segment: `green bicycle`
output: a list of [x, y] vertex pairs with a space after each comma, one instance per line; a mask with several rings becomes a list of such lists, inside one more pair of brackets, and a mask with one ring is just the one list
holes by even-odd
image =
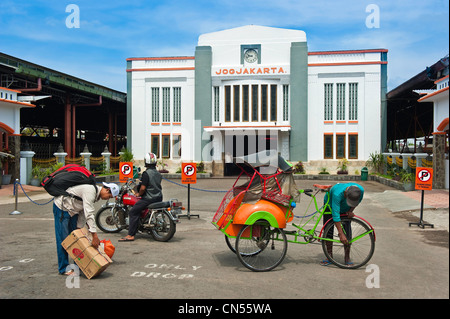
[[[318, 235], [316, 231], [324, 214], [331, 214], [331, 208], [329, 204], [330, 195], [328, 201], [319, 209], [316, 197], [318, 191], [329, 192], [331, 185], [322, 185], [314, 184], [317, 190], [314, 194], [312, 189], [299, 190], [299, 192], [312, 197], [308, 208], [313, 202], [315, 207], [315, 212], [309, 215], [302, 216], [306, 221], [299, 225], [291, 224], [298, 230], [294, 231], [286, 231], [286, 233], [293, 236], [295, 240], [289, 240], [288, 242], [308, 244], [317, 240], [321, 242], [324, 254], [330, 262], [341, 268], [345, 268], [356, 269], [366, 264], [372, 258], [375, 248], [375, 242], [376, 238], [374, 229], [366, 220], [356, 215], [352, 218], [348, 218], [346, 214], [341, 214], [341, 224], [345, 235], [349, 243], [348, 245], [344, 245], [340, 240], [337, 231], [334, 231], [335, 225], [332, 219], [329, 219], [321, 229]], [[313, 224], [312, 229], [306, 229], [312, 222]]]

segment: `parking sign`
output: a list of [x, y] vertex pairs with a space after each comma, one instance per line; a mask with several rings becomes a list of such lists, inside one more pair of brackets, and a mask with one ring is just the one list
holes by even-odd
[[126, 182], [128, 178], [133, 178], [133, 163], [131, 162], [120, 162], [119, 165], [119, 171], [120, 169], [119, 178], [120, 182], [124, 183], [125, 182]]
[[415, 188], [418, 190], [432, 190], [433, 170], [432, 168], [424, 167], [416, 167], [416, 173]]
[[196, 182], [196, 164], [194, 163], [182, 163], [182, 183], [185, 184], [195, 184]]

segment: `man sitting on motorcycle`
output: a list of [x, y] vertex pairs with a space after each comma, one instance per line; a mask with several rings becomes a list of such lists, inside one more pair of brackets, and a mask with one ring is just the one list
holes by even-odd
[[140, 184], [138, 187], [138, 192], [136, 195], [142, 197], [133, 207], [129, 212], [129, 224], [128, 235], [120, 239], [119, 242], [134, 241], [136, 232], [137, 232], [139, 224], [139, 218], [141, 213], [150, 203], [161, 202], [163, 198], [161, 182], [162, 178], [161, 174], [156, 169], [157, 159], [155, 153], [147, 153], [144, 158], [146, 170], [142, 175]]

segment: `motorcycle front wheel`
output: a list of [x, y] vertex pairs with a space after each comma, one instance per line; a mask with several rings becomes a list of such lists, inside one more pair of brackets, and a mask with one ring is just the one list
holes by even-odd
[[175, 224], [169, 215], [165, 210], [161, 210], [153, 212], [152, 220], [150, 221], [151, 227], [149, 231], [153, 238], [158, 241], [165, 242], [171, 239], [174, 235], [176, 231], [176, 226]]
[[123, 229], [120, 223], [119, 218], [119, 213], [124, 214], [125, 217], [125, 211], [123, 208], [107, 206], [102, 208], [95, 214], [95, 221], [97, 225], [100, 230], [106, 233], [115, 233], [119, 232]]

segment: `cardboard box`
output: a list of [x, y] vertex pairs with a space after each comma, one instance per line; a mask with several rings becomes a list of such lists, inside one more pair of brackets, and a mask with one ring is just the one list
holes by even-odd
[[68, 254], [72, 258], [88, 279], [90, 279], [98, 275], [106, 269], [112, 262], [112, 261], [101, 248], [97, 249], [93, 247], [91, 243], [92, 237], [88, 230], [84, 228], [73, 231], [61, 244]]

